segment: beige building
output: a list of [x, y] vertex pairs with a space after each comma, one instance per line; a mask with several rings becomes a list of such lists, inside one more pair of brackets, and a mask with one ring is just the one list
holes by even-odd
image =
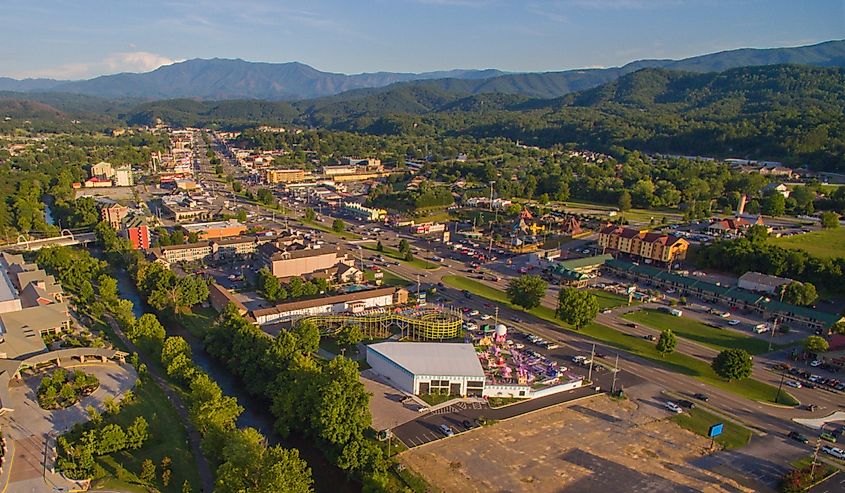
[[326, 271], [333, 268], [340, 263], [353, 265], [354, 263], [343, 249], [326, 246], [319, 248], [307, 248], [286, 250], [273, 243], [265, 243], [258, 248], [259, 262], [262, 267], [267, 267], [274, 276], [281, 278], [299, 277], [309, 275], [319, 271]]
[[189, 262], [210, 259], [216, 259], [242, 257], [255, 253], [259, 245], [267, 241], [259, 237], [246, 236], [177, 245], [162, 246], [153, 251], [156, 260], [167, 265], [178, 262]]
[[93, 165], [90, 170], [90, 174], [92, 178], [110, 179], [115, 176], [115, 171], [113, 167], [110, 163], [103, 161]]
[[672, 261], [685, 259], [689, 244], [686, 240], [673, 236], [610, 225], [600, 230], [598, 243], [604, 251], [616, 251], [647, 260], [666, 263]]
[[287, 183], [295, 183], [303, 181], [305, 178], [305, 171], [300, 169], [268, 169], [263, 171], [263, 178], [265, 182], [270, 184]]
[[127, 187], [134, 186], [134, 179], [131, 167], [130, 165], [125, 165], [115, 168], [113, 179], [114, 186], [121, 187]]
[[368, 309], [388, 307], [397, 304], [407, 303], [408, 297], [408, 291], [402, 288], [390, 287], [385, 287], [313, 299], [281, 303], [269, 308], [253, 310], [251, 314], [257, 324], [262, 325], [286, 322], [310, 316], [327, 315], [334, 315], [348, 313], [359, 313]]
[[100, 209], [101, 220], [106, 221], [112, 228], [116, 230], [120, 229], [121, 224], [123, 220], [128, 214], [130, 208], [117, 203], [112, 203], [110, 204], [104, 204]]

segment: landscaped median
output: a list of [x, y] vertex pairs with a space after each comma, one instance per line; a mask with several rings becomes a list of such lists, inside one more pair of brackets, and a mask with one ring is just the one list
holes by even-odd
[[314, 221], [310, 221], [303, 218], [301, 221], [303, 225], [337, 236], [344, 239], [350, 240], [354, 240], [361, 239], [361, 236], [355, 233], [348, 231], [341, 231], [339, 232], [318, 222]]
[[700, 407], [688, 410], [671, 418], [675, 422], [682, 427], [688, 430], [703, 436], [708, 437], [708, 433], [711, 426], [718, 423], [724, 423], [723, 433], [714, 440], [719, 444], [726, 449], [731, 449], [741, 447], [747, 444], [752, 436], [752, 432], [748, 429], [742, 426], [701, 409]]
[[394, 248], [384, 246], [380, 252], [377, 248], [377, 243], [365, 243], [361, 244], [362, 248], [379, 253], [386, 257], [403, 262], [420, 269], [434, 269], [438, 267], [438, 265], [432, 263], [415, 257], [412, 261], [406, 261], [403, 254]]
[[[717, 376], [707, 362], [688, 355], [676, 352], [663, 357], [657, 352], [654, 343], [636, 336], [626, 334], [604, 325], [593, 322], [578, 332], [554, 316], [554, 310], [548, 307], [541, 306], [527, 312], [563, 329], [587, 336], [645, 359], [676, 372], [694, 377], [712, 386], [758, 401], [772, 403], [778, 394], [777, 388], [754, 379], [747, 379], [729, 382]], [[476, 295], [519, 309], [508, 302], [505, 292], [473, 280], [451, 275], [443, 277], [443, 282], [453, 287], [466, 290]], [[782, 391], [777, 403], [791, 406], [799, 404], [791, 395]]]
[[[693, 341], [720, 351], [728, 348], [743, 349], [753, 355], [769, 352], [769, 342], [759, 338], [745, 335], [729, 329], [720, 329], [709, 326], [690, 318], [684, 317], [678, 317], [651, 309], [647, 309], [625, 314], [623, 318], [636, 322], [660, 331], [670, 329], [678, 336]], [[773, 349], [781, 349], [783, 345], [775, 345]]]

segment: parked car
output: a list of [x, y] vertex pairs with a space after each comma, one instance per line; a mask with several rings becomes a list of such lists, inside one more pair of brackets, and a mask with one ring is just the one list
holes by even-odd
[[694, 409], [696, 404], [688, 400], [680, 400], [676, 403], [681, 407], [687, 409]]
[[668, 401], [664, 404], [666, 408], [672, 412], [677, 413], [682, 413], [683, 409], [677, 404], [676, 403], [671, 401]]
[[821, 446], [821, 451], [836, 458], [841, 459], [845, 459], [845, 450], [835, 447], [827, 445]]
[[837, 442], [837, 438], [832, 434], [828, 432], [823, 432], [818, 436], [822, 439], [831, 442], [835, 443]]
[[790, 432], [789, 432], [787, 436], [791, 439], [805, 444], [809, 443], [809, 439], [804, 435], [798, 432], [792, 431]]
[[802, 387], [801, 383], [796, 381], [791, 380], [787, 380], [789, 381], [786, 381], [786, 385], [797, 389]]
[[810, 362], [810, 366], [813, 367], [817, 367], [821, 365], [821, 361], [817, 360], [814, 360]]
[[438, 428], [445, 436], [450, 437], [454, 435], [454, 431], [447, 425], [443, 424], [440, 424]]
[[700, 393], [696, 393], [692, 396], [695, 398], [704, 402], [706, 402], [709, 400], [709, 396], [705, 395], [707, 394]]
[[464, 419], [461, 423], [464, 428], [468, 430], [473, 428], [475, 427], [471, 421]]

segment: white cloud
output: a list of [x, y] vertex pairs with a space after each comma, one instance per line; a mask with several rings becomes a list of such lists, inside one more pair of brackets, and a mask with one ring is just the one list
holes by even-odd
[[143, 51], [137, 51], [133, 52], [121, 52], [115, 53], [109, 56], [103, 61], [110, 73], [121, 72], [145, 72], [153, 70], [164, 65], [169, 65], [177, 61], [161, 55]]
[[14, 74], [18, 77], [42, 77], [69, 80], [82, 79], [123, 72], [148, 72], [164, 65], [168, 65], [179, 61], [165, 56], [143, 51], [129, 51], [125, 52], [115, 52], [108, 55], [100, 61], [70, 63], [22, 74]]

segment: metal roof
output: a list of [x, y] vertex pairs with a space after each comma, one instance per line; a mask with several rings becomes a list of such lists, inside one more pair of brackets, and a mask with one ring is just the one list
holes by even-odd
[[474, 348], [472, 344], [464, 343], [406, 342], [382, 342], [367, 346], [367, 350], [377, 353], [416, 375], [441, 376], [463, 376], [484, 378], [484, 372]]

